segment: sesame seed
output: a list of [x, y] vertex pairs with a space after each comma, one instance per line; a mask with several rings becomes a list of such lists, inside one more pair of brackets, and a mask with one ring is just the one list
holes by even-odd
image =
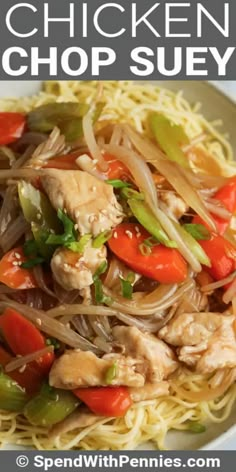
[[69, 330], [70, 328], [70, 323], [67, 323], [66, 326]]
[[75, 230], [78, 230], [78, 224], [75, 224], [74, 227]]
[[80, 262], [77, 262], [75, 265], [76, 268], [79, 268], [80, 266]]
[[64, 263], [63, 266], [66, 270], [69, 266], [67, 263]]
[[41, 218], [41, 214], [40, 213], [36, 213], [38, 214], [36, 215], [38, 220], [42, 219]]
[[13, 261], [12, 264], [13, 266], [17, 266], [21, 265], [21, 262], [17, 261]]
[[77, 210], [75, 213], [75, 217], [78, 218], [80, 215], [80, 211]]
[[22, 258], [20, 257], [22, 256], [18, 253], [14, 253], [14, 256], [18, 259]]
[[40, 327], [42, 324], [42, 320], [40, 318], [36, 318], [36, 322]]
[[113, 236], [116, 240], [118, 237], [118, 236], [117, 232], [114, 232]]
[[93, 162], [93, 164], [97, 164], [98, 163], [98, 159], [94, 159]]
[[93, 186], [92, 188], [92, 192], [95, 192], [96, 190], [96, 186]]
[[137, 226], [135, 226], [135, 229], [136, 233], [140, 233], [139, 227]]
[[141, 235], [141, 234], [139, 231], [136, 235], [138, 239]]
[[20, 373], [23, 373], [24, 372], [26, 368], [26, 364], [24, 364], [19, 370]]
[[127, 230], [126, 229], [125, 234], [129, 237], [127, 238], [132, 239], [133, 235], [131, 231]]

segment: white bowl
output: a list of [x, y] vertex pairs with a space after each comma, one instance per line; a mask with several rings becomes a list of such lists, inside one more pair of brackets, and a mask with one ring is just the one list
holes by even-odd
[[[206, 118], [212, 120], [220, 118], [223, 120], [223, 129], [229, 133], [232, 145], [236, 150], [236, 134], [235, 130], [236, 118], [236, 104], [229, 98], [212, 85], [206, 82], [190, 81], [160, 81], [156, 83], [175, 91], [183, 90], [185, 98], [193, 103], [198, 102], [202, 102], [202, 111]], [[226, 422], [219, 424], [211, 424], [207, 429], [206, 433], [200, 435], [175, 432], [169, 433], [168, 444], [168, 448], [175, 450], [192, 450], [196, 449], [213, 450], [236, 450], [236, 404], [231, 414]], [[25, 95], [31, 95], [38, 92], [40, 88], [41, 82], [37, 81], [1, 81], [0, 97], [19, 97]], [[151, 444], [139, 449], [152, 449]], [[10, 449], [16, 449], [13, 445]]]

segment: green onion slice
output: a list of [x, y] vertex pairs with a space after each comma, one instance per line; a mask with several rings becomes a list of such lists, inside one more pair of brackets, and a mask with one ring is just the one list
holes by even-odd
[[81, 237], [79, 241], [71, 242], [65, 244], [67, 248], [74, 252], [81, 253], [82, 255], [87, 245], [91, 239], [91, 234], [86, 234]]
[[45, 260], [44, 258], [39, 256], [28, 260], [27, 261], [20, 264], [20, 267], [26, 269], [30, 269], [45, 262]]
[[188, 424], [188, 429], [192, 432], [198, 434], [203, 433], [207, 430], [206, 429], [205, 425], [202, 424], [197, 422], [191, 421], [189, 421]]
[[120, 279], [122, 291], [122, 296], [127, 299], [131, 300], [132, 298], [133, 292], [133, 288], [132, 284], [134, 283], [135, 279], [135, 274], [131, 272], [127, 275], [127, 277], [128, 278], [124, 279], [121, 277], [119, 277]]
[[112, 381], [116, 378], [117, 372], [117, 362], [114, 362], [108, 369], [105, 376], [105, 382], [107, 385], [112, 384]]
[[211, 234], [207, 228], [204, 225], [200, 224], [184, 224], [183, 227], [194, 239], [199, 240], [208, 240], [211, 238]]
[[121, 192], [120, 193], [121, 197], [125, 198], [126, 199], [131, 199], [135, 200], [144, 201], [145, 198], [143, 193], [137, 191], [131, 188], [122, 188]]

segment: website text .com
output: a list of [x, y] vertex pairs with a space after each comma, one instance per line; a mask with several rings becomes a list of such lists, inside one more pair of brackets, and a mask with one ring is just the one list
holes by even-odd
[[122, 467], [138, 468], [167, 469], [172, 467], [177, 469], [182, 467], [187, 468], [206, 468], [211, 469], [216, 468], [220, 468], [221, 462], [219, 457], [199, 457], [195, 458], [191, 457], [184, 459], [177, 457], [173, 458], [160, 455], [157, 457], [131, 457], [124, 454], [114, 458], [112, 455], [97, 455], [79, 455], [73, 458], [66, 457], [60, 458], [45, 457], [41, 455], [36, 455], [34, 458], [34, 467], [46, 471], [55, 468], [63, 468], [72, 469], [76, 468], [80, 469], [89, 468], [93, 469], [102, 468], [100, 469], [109, 468], [124, 468]]

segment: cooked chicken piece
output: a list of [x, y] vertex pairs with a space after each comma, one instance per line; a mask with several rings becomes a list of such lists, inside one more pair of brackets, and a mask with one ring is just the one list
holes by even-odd
[[69, 171], [53, 169], [44, 169], [42, 179], [41, 177], [42, 184], [52, 204], [56, 210], [61, 209], [67, 212], [69, 216], [78, 226], [79, 233], [83, 235], [89, 233], [95, 236], [104, 231], [109, 230], [121, 222], [123, 217], [122, 208], [117, 201], [111, 185], [108, 185], [102, 181], [86, 172], [82, 171]]
[[163, 202], [165, 206], [166, 210], [166, 211], [170, 217], [176, 219], [174, 220], [178, 220], [185, 214], [189, 207], [187, 205], [181, 197], [177, 196], [175, 192], [171, 191], [159, 191], [158, 194], [161, 202]]
[[169, 394], [169, 384], [167, 381], [163, 381], [153, 384], [148, 383], [143, 386], [139, 388], [131, 387], [128, 389], [132, 399], [134, 402], [138, 402], [146, 400], [150, 400], [155, 399], [162, 396], [168, 396]]
[[136, 369], [145, 376], [147, 382], [154, 383], [167, 378], [177, 367], [177, 363], [173, 351], [162, 341], [161, 341], [154, 335], [141, 332], [137, 327], [115, 326], [112, 331], [115, 340], [124, 346], [125, 350], [124, 354], [143, 361]]
[[101, 416], [97, 416], [86, 408], [80, 407], [75, 411], [63, 420], [52, 427], [49, 432], [49, 438], [55, 438], [60, 435], [72, 431], [76, 429], [85, 428], [92, 425], [105, 418]]
[[106, 376], [115, 365], [114, 379], [108, 385], [121, 385], [135, 387], [142, 387], [145, 381], [144, 377], [140, 373], [136, 372], [136, 361], [133, 359], [128, 357], [118, 356], [114, 361], [114, 358], [106, 359], [99, 358], [91, 352], [87, 351], [69, 350], [55, 361], [49, 375], [49, 382], [51, 386], [71, 390], [79, 387], [98, 386], [107, 386]]
[[236, 321], [235, 316], [226, 316], [215, 313], [195, 313], [191, 314], [185, 313], [172, 320], [170, 323], [159, 331], [159, 336], [168, 343], [180, 347], [178, 354], [179, 360], [196, 369], [199, 373], [210, 373], [226, 367], [231, 368], [236, 367]]
[[93, 284], [93, 276], [96, 271], [102, 262], [106, 261], [107, 250], [104, 245], [99, 248], [93, 248], [90, 242], [84, 249], [83, 255], [76, 253], [65, 248], [60, 248], [56, 250], [51, 260], [51, 267], [53, 275], [58, 284], [62, 286], [66, 290], [71, 290], [76, 289], [81, 290], [86, 288]]

